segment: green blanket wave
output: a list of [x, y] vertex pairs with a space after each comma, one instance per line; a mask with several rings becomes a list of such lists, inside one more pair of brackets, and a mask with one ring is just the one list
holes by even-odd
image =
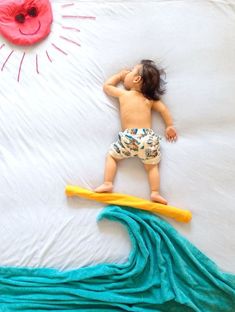
[[67, 271], [60, 271], [56, 269], [44, 268], [34, 268], [0, 267], [0, 311], [67, 311], [74, 312], [80, 310], [85, 312], [90, 311], [102, 312], [109, 311], [123, 311], [146, 312], [150, 311], [171, 312], [185, 312], [189, 311], [206, 312], [235, 312], [235, 275], [222, 272], [213, 262], [182, 236], [167, 222], [150, 213], [126, 207], [125, 209], [118, 206], [107, 206], [98, 217], [98, 221], [104, 218], [122, 223], [127, 229], [132, 243], [132, 249], [127, 262], [120, 264], [104, 264]]

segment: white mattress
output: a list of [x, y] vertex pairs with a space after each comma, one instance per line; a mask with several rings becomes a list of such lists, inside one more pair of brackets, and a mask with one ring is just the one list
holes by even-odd
[[[93, 189], [102, 182], [105, 155], [110, 144], [115, 139], [120, 127], [117, 102], [103, 94], [102, 87], [104, 80], [122, 68], [133, 66], [143, 58], [153, 59], [167, 70], [167, 92], [163, 99], [172, 112], [179, 135], [179, 141], [174, 145], [162, 140], [161, 190], [172, 205], [192, 210], [194, 218], [190, 224], [180, 224], [169, 220], [176, 228], [224, 270], [235, 273], [235, 241], [234, 237], [235, 217], [234, 197], [235, 187], [235, 107], [234, 103], [235, 93], [235, 2], [231, 0], [211, 1], [202, 0], [142, 1], [124, 1], [52, 1], [54, 20], [51, 33], [48, 38], [38, 45], [26, 48], [13, 46], [0, 37], [0, 60], [1, 68], [10, 52], [15, 49], [0, 75], [0, 266], [13, 266], [52, 267], [63, 269], [75, 268], [102, 262], [125, 262], [131, 247], [127, 233], [120, 225], [104, 221], [96, 224], [96, 218], [103, 205], [76, 198], [67, 199], [63, 191], [67, 183]], [[146, 176], [141, 163], [136, 159], [121, 162], [114, 190], [147, 198], [149, 194]], [[163, 136], [164, 130], [162, 121], [154, 114], [153, 129]], [[78, 15], [95, 16], [95, 19], [64, 18], [63, 15]], [[23, 52], [26, 52], [18, 83], [17, 78], [19, 65]], [[81, 47], [58, 37], [61, 35], [81, 44]], [[52, 42], [61, 48], [67, 55], [53, 47]], [[62, 27], [80, 28], [80, 32]], [[36, 70], [36, 54], [38, 58], [38, 74]], [[52, 62], [46, 55], [47, 50]]]

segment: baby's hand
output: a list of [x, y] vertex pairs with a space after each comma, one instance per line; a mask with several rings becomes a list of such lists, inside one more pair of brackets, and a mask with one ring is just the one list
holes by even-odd
[[168, 126], [165, 131], [165, 134], [168, 141], [172, 142], [177, 140], [177, 134], [176, 129], [172, 126]]
[[120, 74], [120, 79], [123, 81], [124, 80], [126, 75], [131, 71], [127, 69], [122, 69], [124, 70], [121, 70], [119, 74]]

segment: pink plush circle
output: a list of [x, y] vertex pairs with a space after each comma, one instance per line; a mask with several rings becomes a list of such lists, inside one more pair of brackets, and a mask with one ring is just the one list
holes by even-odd
[[13, 43], [17, 45], [31, 45], [36, 43], [46, 37], [50, 32], [51, 24], [53, 19], [51, 5], [49, 0], [0, 0], [0, 34], [8, 40]]

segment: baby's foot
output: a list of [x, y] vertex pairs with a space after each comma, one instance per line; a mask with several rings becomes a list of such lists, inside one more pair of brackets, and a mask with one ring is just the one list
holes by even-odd
[[151, 199], [153, 202], [157, 202], [162, 204], [167, 205], [167, 203], [166, 198], [165, 200], [162, 196], [161, 197], [157, 191], [153, 191], [152, 193], [151, 191]]
[[95, 192], [100, 193], [108, 193], [112, 192], [113, 188], [113, 184], [110, 182], [105, 182], [97, 188], [96, 187]]

